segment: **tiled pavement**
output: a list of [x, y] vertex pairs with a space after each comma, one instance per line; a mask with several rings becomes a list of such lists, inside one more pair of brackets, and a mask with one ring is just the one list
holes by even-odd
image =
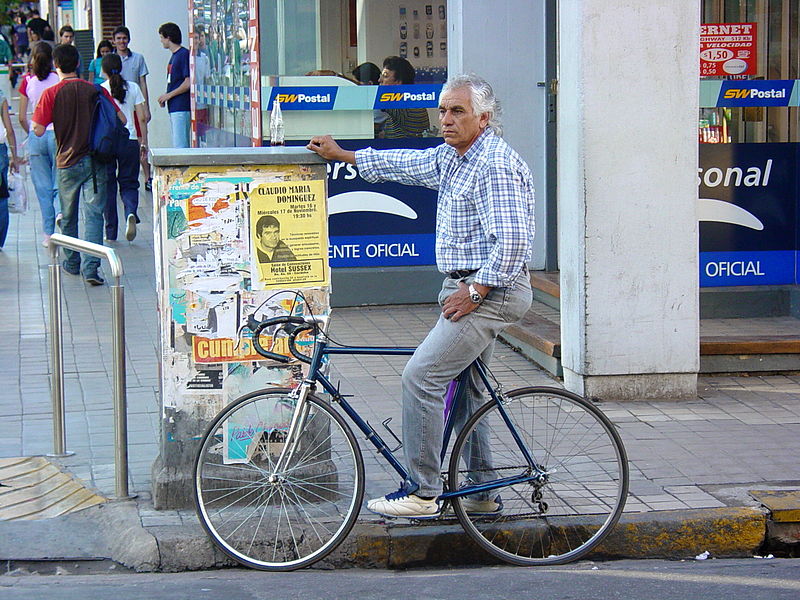
[[[689, 508], [707, 508], [747, 503], [746, 489], [800, 486], [800, 376], [760, 376], [756, 377], [701, 377], [695, 401], [604, 402], [603, 409], [620, 428], [631, 462], [631, 493], [626, 510], [634, 512]], [[0, 256], [0, 301], [5, 316], [0, 319], [0, 458], [52, 452], [51, 413], [48, 374], [47, 297], [47, 251], [42, 247], [38, 208], [34, 199], [27, 215], [12, 215], [10, 236]], [[62, 461], [70, 471], [107, 496], [114, 495], [110, 297], [107, 287], [90, 288], [77, 278], [64, 274], [64, 339], [66, 378], [67, 448], [77, 454]], [[144, 526], [196, 521], [192, 511], [153, 511], [150, 499], [151, 466], [158, 453], [157, 345], [151, 203], [142, 193], [140, 234], [134, 242], [114, 242], [124, 265], [126, 322], [130, 481]], [[337, 309], [334, 313], [334, 338], [346, 343], [415, 345], [437, 317], [435, 305], [414, 306]], [[375, 423], [391, 415], [400, 430], [399, 377], [404, 361], [402, 357], [336, 357], [333, 376], [356, 395], [352, 402]], [[499, 346], [493, 363], [496, 376], [511, 385], [561, 385], [507, 346]], [[375, 453], [363, 445], [368, 471], [367, 497], [395, 488], [396, 477], [375, 460]]]

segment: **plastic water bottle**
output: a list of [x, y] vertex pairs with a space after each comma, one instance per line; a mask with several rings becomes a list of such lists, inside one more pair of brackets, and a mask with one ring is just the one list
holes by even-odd
[[275, 98], [270, 116], [270, 146], [284, 146], [284, 125], [279, 101]]

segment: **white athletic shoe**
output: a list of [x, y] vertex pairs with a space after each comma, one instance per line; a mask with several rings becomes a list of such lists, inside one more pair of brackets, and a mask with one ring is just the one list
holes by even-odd
[[380, 515], [393, 518], [398, 517], [416, 519], [428, 519], [437, 518], [440, 514], [440, 506], [436, 498], [430, 499], [423, 499], [413, 494], [409, 494], [402, 488], [396, 492], [368, 501], [367, 506], [368, 510]]
[[136, 222], [136, 217], [134, 214], [130, 214], [127, 216], [126, 229], [125, 236], [127, 241], [133, 241], [135, 238], [137, 233]]
[[499, 495], [495, 499], [481, 500], [469, 497], [462, 497], [461, 502], [463, 508], [469, 515], [476, 516], [487, 516], [499, 514], [502, 512], [503, 508], [502, 502]]

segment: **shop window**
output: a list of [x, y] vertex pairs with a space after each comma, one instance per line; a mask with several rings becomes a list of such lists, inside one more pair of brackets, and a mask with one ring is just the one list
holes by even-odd
[[[755, 23], [757, 30], [755, 72], [745, 75], [703, 76], [703, 79], [746, 80], [800, 80], [800, 4], [795, 0], [702, 0], [702, 23], [710, 24]], [[699, 120], [699, 142], [712, 143], [774, 142], [800, 142], [800, 109], [795, 106], [736, 106], [732, 107], [709, 107], [701, 109]]]

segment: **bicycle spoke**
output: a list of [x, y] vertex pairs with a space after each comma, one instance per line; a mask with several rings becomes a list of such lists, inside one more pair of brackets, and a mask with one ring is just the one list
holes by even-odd
[[[482, 546], [500, 558], [516, 564], [558, 564], [582, 556], [598, 543], [618, 519], [623, 507], [627, 484], [627, 465], [621, 445], [614, 429], [590, 403], [564, 392], [547, 388], [529, 388], [508, 393], [508, 401], [503, 406], [521, 442], [531, 452], [538, 470], [532, 474], [537, 477], [521, 483], [513, 483], [485, 494], [497, 494], [502, 503], [501, 512], [495, 515], [468, 515], [468, 498], [462, 498], [456, 513], [465, 530]], [[490, 403], [475, 413], [457, 439], [450, 465], [450, 488], [457, 489], [475, 482], [482, 483], [529, 470], [517, 440], [512, 435], [496, 404]], [[491, 460], [462, 452], [471, 436], [476, 436], [475, 452], [484, 447]], [[463, 453], [466, 464], [462, 470], [459, 457]]]
[[[286, 414], [272, 409], [283, 405], [288, 392], [254, 392], [229, 405], [204, 437], [196, 467], [196, 495], [201, 522], [217, 545], [228, 555], [245, 565], [266, 570], [286, 570], [308, 565], [323, 557], [342, 541], [354, 524], [363, 496], [363, 464], [358, 447], [349, 429], [335, 412], [311, 395], [306, 399], [308, 412], [302, 430], [295, 441], [273, 437], [274, 423], [286, 423]], [[259, 433], [250, 443], [259, 445], [246, 448], [250, 458], [245, 462], [221, 464], [220, 434], [227, 427], [252, 427]], [[286, 465], [276, 472], [276, 459], [284, 449], [294, 451]]]

